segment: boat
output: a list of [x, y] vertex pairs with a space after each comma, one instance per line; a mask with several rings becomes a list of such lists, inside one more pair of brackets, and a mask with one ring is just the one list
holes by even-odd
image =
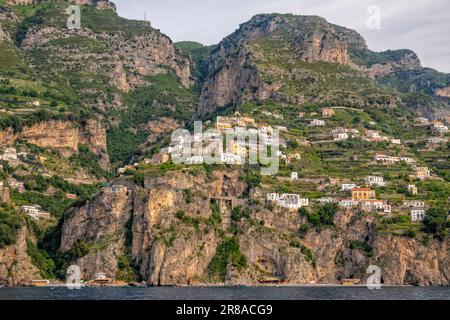
[[31, 281], [30, 285], [34, 287], [45, 287], [50, 285], [50, 281], [45, 279], [37, 279], [35, 280], [31, 280]]

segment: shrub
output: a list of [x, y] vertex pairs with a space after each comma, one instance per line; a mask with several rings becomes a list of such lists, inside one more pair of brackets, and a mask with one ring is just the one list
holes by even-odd
[[235, 267], [240, 271], [247, 267], [247, 260], [245, 256], [241, 253], [239, 243], [235, 238], [225, 237], [218, 245], [216, 249], [216, 254], [212, 259], [208, 267], [208, 272], [210, 276], [215, 279], [219, 279], [223, 281], [225, 278], [227, 270], [227, 266], [230, 264]]
[[446, 224], [447, 226], [447, 212], [442, 208], [437, 208], [433, 207], [427, 210], [426, 216], [424, 220], [424, 226], [423, 228], [426, 233], [430, 233], [435, 237], [442, 241], [447, 237]]
[[14, 244], [16, 239], [17, 234], [22, 224], [22, 220], [12, 208], [4, 204], [0, 208], [0, 248], [10, 245]]

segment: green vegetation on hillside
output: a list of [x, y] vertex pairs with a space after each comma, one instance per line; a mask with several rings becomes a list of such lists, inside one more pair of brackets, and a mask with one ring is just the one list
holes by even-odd
[[16, 238], [18, 231], [22, 226], [23, 220], [15, 211], [16, 210], [5, 204], [0, 205], [0, 248], [3, 248], [5, 246], [11, 245], [15, 243]]

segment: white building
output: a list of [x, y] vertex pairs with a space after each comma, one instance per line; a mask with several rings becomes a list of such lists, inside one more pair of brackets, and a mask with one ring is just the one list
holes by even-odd
[[275, 129], [278, 129], [280, 131], [288, 132], [288, 131], [287, 127], [283, 126], [275, 126]]
[[401, 145], [401, 140], [399, 139], [392, 139], [390, 140], [392, 144]]
[[302, 207], [310, 205], [309, 204], [309, 200], [307, 199], [302, 198], [298, 195], [296, 194], [282, 194], [279, 199], [278, 204], [282, 207], [290, 209], [298, 209]]
[[47, 212], [42, 210], [42, 208], [38, 205], [33, 205], [29, 206], [25, 205], [26, 206], [22, 206], [21, 208], [26, 214], [34, 219], [47, 219], [51, 217], [50, 213]]
[[267, 201], [276, 202], [278, 202], [280, 197], [281, 196], [277, 193], [269, 193], [265, 196], [267, 197]]
[[233, 165], [231, 164], [236, 164], [238, 165], [243, 164], [243, 161], [242, 156], [231, 153], [222, 153], [221, 156], [221, 160], [224, 164], [228, 164]]
[[368, 176], [366, 177], [365, 178], [365, 184], [368, 186], [373, 187], [371, 186], [376, 186], [380, 187], [385, 186], [384, 178], [379, 176]]
[[429, 138], [426, 145], [427, 148], [431, 148], [437, 146], [441, 144], [447, 143], [448, 139], [447, 137], [431, 137], [433, 138]]
[[348, 140], [349, 136], [348, 133], [338, 133], [333, 135], [333, 140], [336, 141], [343, 141]]
[[371, 130], [368, 130], [366, 133], [367, 138], [372, 139], [380, 139], [382, 138], [379, 132]]
[[312, 127], [319, 127], [327, 125], [325, 124], [327, 123], [323, 120], [317, 119], [315, 119], [311, 121], [309, 125]]
[[1, 157], [2, 160], [16, 160], [18, 159], [16, 149], [14, 148], [6, 148], [2, 156]]
[[291, 180], [298, 180], [298, 173], [296, 172], [291, 172]]
[[358, 187], [357, 186], [356, 184], [342, 184], [341, 186], [341, 190], [343, 191], [347, 191], [351, 190]]
[[432, 127], [432, 131], [437, 133], [440, 134], [444, 134], [448, 132], [448, 127], [439, 122], [435, 122]]
[[317, 200], [317, 202], [321, 204], [327, 204], [334, 203], [334, 198], [330, 197], [323, 197]]
[[414, 222], [423, 222], [426, 216], [426, 209], [424, 208], [412, 208], [410, 212], [411, 221]]
[[406, 200], [408, 201], [403, 201], [403, 207], [408, 208], [417, 208], [424, 207], [426, 206], [424, 201], [418, 200]]
[[339, 201], [338, 205], [341, 207], [347, 208], [351, 208], [356, 207], [359, 203], [359, 202], [352, 199], [343, 199]]
[[412, 195], [417, 195], [418, 191], [417, 187], [415, 186], [417, 185], [408, 185], [408, 192]]
[[247, 134], [248, 132], [247, 128], [246, 127], [236, 126], [234, 128], [234, 132], [237, 134]]
[[381, 154], [377, 154], [374, 159], [378, 162], [382, 162], [384, 164], [392, 164], [397, 163], [402, 161], [408, 164], [412, 164], [416, 163], [416, 160], [413, 159], [408, 157], [399, 157], [389, 156]]
[[186, 164], [193, 165], [197, 164], [201, 164], [205, 161], [204, 160], [203, 156], [193, 156], [184, 160], [185, 165]]
[[269, 193], [265, 196], [267, 197], [267, 201], [275, 202], [280, 206], [289, 209], [298, 209], [302, 207], [310, 205], [309, 204], [309, 200], [304, 198], [301, 198], [299, 195], [295, 194], [282, 194], [280, 195], [276, 193]]
[[18, 191], [20, 193], [24, 192], [25, 188], [24, 189], [24, 184], [22, 182], [18, 181], [17, 180], [13, 178], [9, 178], [8, 181], [9, 186], [14, 189]]

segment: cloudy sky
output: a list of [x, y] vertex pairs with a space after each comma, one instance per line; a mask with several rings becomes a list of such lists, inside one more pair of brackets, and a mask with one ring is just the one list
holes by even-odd
[[142, 20], [145, 14], [155, 28], [159, 29], [176, 41], [190, 40], [206, 44], [214, 44], [235, 30], [239, 24], [246, 21], [257, 13], [292, 13], [306, 15], [319, 15], [331, 22], [357, 30], [364, 36], [372, 50], [379, 51], [394, 49], [408, 48], [414, 50], [420, 57], [424, 66], [431, 67], [450, 74], [450, 0], [333, 0], [176, 0], [113, 0], [118, 7], [118, 11], [121, 16]]

